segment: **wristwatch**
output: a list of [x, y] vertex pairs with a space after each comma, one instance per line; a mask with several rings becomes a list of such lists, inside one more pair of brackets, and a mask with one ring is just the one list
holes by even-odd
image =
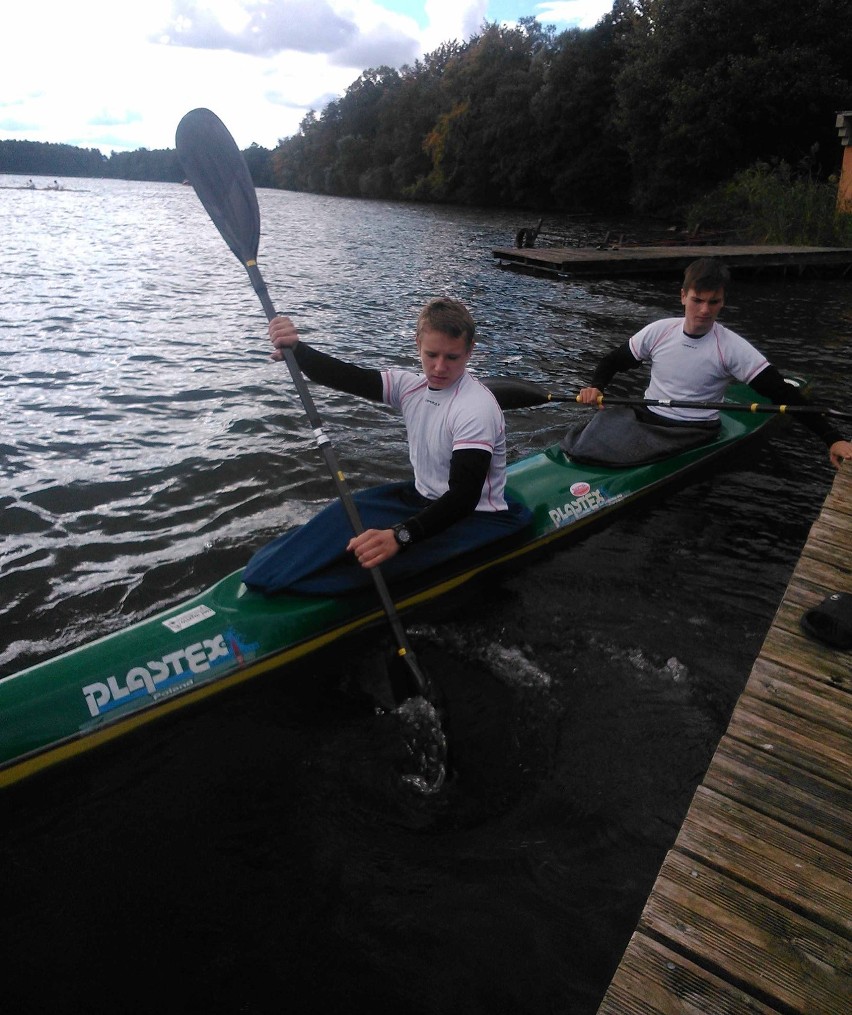
[[404, 522], [393, 525], [392, 530], [397, 543], [402, 552], [411, 545], [413, 541], [411, 533]]

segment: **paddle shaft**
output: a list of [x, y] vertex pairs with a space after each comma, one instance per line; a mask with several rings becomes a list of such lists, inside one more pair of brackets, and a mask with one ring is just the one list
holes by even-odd
[[[232, 136], [220, 119], [208, 109], [200, 108], [191, 111], [182, 118], [176, 133], [176, 147], [184, 170], [209, 216], [224, 240], [246, 269], [269, 322], [277, 315], [257, 264], [260, 230], [260, 215], [255, 188], [247, 165]], [[360, 535], [364, 529], [359, 513], [328, 437], [324, 434], [321, 421], [302, 372], [291, 349], [284, 349], [284, 358], [313, 431], [316, 442], [327, 465], [348, 518], [356, 535]], [[382, 607], [397, 643], [397, 656], [404, 661], [420, 693], [429, 700], [434, 700], [434, 688], [420, 667], [403, 628], [383, 575], [378, 566], [369, 569]]]
[[[302, 371], [291, 348], [283, 348], [284, 360], [289, 370], [314, 435], [315, 441], [326, 463], [349, 521], [357, 536], [364, 531], [363, 523], [331, 442], [324, 432], [322, 422]], [[408, 665], [420, 691], [427, 699], [435, 696], [429, 681], [420, 668], [399, 617], [383, 575], [378, 567], [373, 567], [370, 571], [377, 592], [398, 646], [398, 654]], [[255, 260], [251, 258], [245, 265], [253, 287], [270, 322], [276, 315], [267, 287]]]
[[[642, 399], [601, 396], [594, 404], [598, 405], [655, 406], [677, 408], [691, 408], [740, 412], [789, 414], [803, 413], [842, 416], [852, 416], [826, 407], [811, 405], [772, 404], [756, 402], [752, 403], [718, 402], [661, 399]], [[578, 398], [567, 397], [553, 400], [566, 401], [575, 401], [581, 404]]]
[[792, 414], [818, 414], [840, 418], [852, 418], [852, 414], [828, 407], [808, 404], [804, 405], [771, 404], [758, 402], [748, 403], [655, 399], [601, 396], [593, 403], [583, 403], [575, 396], [553, 394], [538, 383], [526, 379], [497, 377], [484, 379], [484, 383], [491, 389], [504, 409], [514, 409], [530, 407], [551, 403], [574, 403], [590, 407], [599, 407], [609, 405], [640, 406], [652, 406], [676, 408], [692, 408], [741, 412]]
[[[323, 425], [304, 376], [291, 348], [283, 348], [284, 360], [288, 368], [313, 432], [316, 443], [323, 456], [334, 481], [348, 518], [356, 535], [362, 534], [364, 527], [333, 447], [323, 429]], [[277, 316], [265, 283], [256, 263], [248, 262], [246, 268], [252, 285], [260, 300], [269, 322]], [[379, 572], [380, 584], [382, 579]]]

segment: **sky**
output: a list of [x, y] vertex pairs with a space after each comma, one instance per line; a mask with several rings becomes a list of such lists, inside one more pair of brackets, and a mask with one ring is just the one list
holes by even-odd
[[226, 123], [241, 149], [256, 144], [274, 149], [279, 139], [296, 134], [305, 115], [343, 94], [365, 69], [382, 66], [403, 67], [451, 40], [466, 41], [486, 22], [512, 23], [530, 16], [561, 31], [571, 27], [589, 28], [613, 8], [610, 0], [132, 0], [12, 0], [4, 6], [0, 39], [0, 139], [61, 143], [110, 152], [174, 148], [175, 127], [185, 112], [200, 105], [211, 109]]

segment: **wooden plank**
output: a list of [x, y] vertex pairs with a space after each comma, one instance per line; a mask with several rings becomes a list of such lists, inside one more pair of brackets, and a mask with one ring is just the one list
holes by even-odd
[[[808, 543], [813, 541], [826, 543], [838, 547], [842, 547], [844, 533], [848, 534], [848, 516], [836, 512], [824, 511], [813, 524], [811, 528]], [[810, 547], [806, 546], [804, 552], [804, 557], [806, 561]]]
[[838, 547], [838, 561], [847, 571], [850, 564], [849, 556], [843, 553], [844, 538], [848, 538], [848, 530], [852, 515], [842, 511], [823, 508], [822, 512], [812, 524], [807, 542], [803, 549], [802, 554], [803, 559], [797, 566], [805, 566], [809, 555], [819, 547], [810, 547], [812, 543], [820, 544], [825, 543]]
[[828, 584], [829, 589], [852, 591], [852, 572], [848, 558], [843, 559], [843, 549], [836, 535], [836, 531], [827, 526], [822, 526], [813, 536], [801, 557], [799, 574], [806, 579], [814, 580], [811, 572], [818, 574], [825, 570], [834, 572], [835, 576]]
[[792, 714], [801, 716], [807, 720], [816, 719], [829, 728], [843, 733], [852, 728], [852, 696], [836, 693], [836, 687], [829, 681], [820, 681], [806, 674], [802, 675], [761, 657], [757, 661], [747, 686], [748, 693]]
[[816, 842], [810, 837], [757, 813], [752, 809], [722, 796], [703, 786], [698, 789], [674, 847], [771, 899], [815, 921], [839, 934], [852, 934], [852, 861], [847, 853]]
[[777, 1010], [763, 1005], [746, 992], [711, 974], [683, 956], [641, 933], [634, 933], [617, 977], [609, 987], [599, 1011], [608, 1015], [716, 1015], [771, 1015]]
[[852, 992], [852, 968], [845, 939], [674, 850], [668, 854], [640, 922], [639, 931], [665, 939], [674, 948], [713, 974], [755, 994], [761, 1002], [812, 1015], [836, 1015], [847, 1010]]
[[825, 503], [826, 509], [833, 510], [852, 515], [852, 505], [849, 498], [849, 493], [852, 489], [852, 468], [847, 461], [839, 470], [830, 490]]
[[[825, 503], [815, 524], [818, 524], [824, 517], [828, 524], [838, 528], [842, 526], [845, 519], [847, 523], [852, 517], [852, 505], [843, 498], [837, 495], [836, 491], [839, 485], [832, 484], [832, 488], [827, 495]], [[842, 480], [843, 476], [839, 475], [837, 480]], [[841, 470], [845, 472], [846, 466]]]
[[852, 734], [837, 723], [833, 730], [828, 724], [816, 719], [788, 713], [746, 691], [741, 697], [733, 715], [726, 734], [757, 752], [771, 751], [773, 757], [803, 768], [828, 781], [852, 790], [852, 772], [847, 762], [852, 755]]
[[818, 583], [822, 580], [818, 576], [825, 571], [828, 579], [822, 582], [829, 591], [852, 590], [852, 577], [850, 573], [848, 557], [842, 564], [842, 548], [834, 542], [825, 542], [816, 539], [803, 551], [802, 564], [798, 576]]
[[808, 577], [812, 569], [821, 570], [823, 566], [836, 570], [837, 580], [852, 587], [852, 564], [843, 542], [849, 538], [850, 517], [835, 513], [830, 515], [821, 515], [812, 526], [795, 573]]
[[841, 691], [852, 691], [852, 674], [845, 654], [821, 644], [809, 638], [802, 632], [793, 633], [778, 627], [772, 627], [765, 640], [761, 650], [760, 658], [786, 668], [810, 679], [829, 684]]
[[704, 785], [769, 817], [841, 850], [848, 849], [852, 836], [852, 792], [772, 757], [767, 753], [756, 753], [733, 739], [724, 738], [718, 747], [704, 781]]

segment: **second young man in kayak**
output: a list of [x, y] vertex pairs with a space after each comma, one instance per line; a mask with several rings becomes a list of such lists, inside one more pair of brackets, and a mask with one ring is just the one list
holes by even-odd
[[415, 337], [422, 373], [398, 368], [370, 369], [344, 362], [302, 342], [293, 320], [281, 315], [268, 325], [274, 359], [283, 359], [285, 347], [291, 349], [301, 369], [312, 381], [400, 409], [406, 426], [414, 481], [368, 489], [354, 495], [365, 531], [355, 536], [338, 500], [301, 528], [287, 533], [257, 552], [243, 573], [246, 585], [268, 592], [288, 590], [316, 594], [340, 593], [363, 587], [369, 580], [368, 569], [381, 564], [389, 580], [404, 578], [450, 558], [518, 531], [529, 522], [529, 511], [505, 500], [506, 443], [504, 415], [492, 393], [466, 370], [474, 347], [475, 324], [467, 308], [457, 300], [441, 297], [428, 302], [418, 316]]
[[[750, 342], [717, 322], [731, 275], [723, 263], [713, 258], [700, 258], [686, 268], [680, 296], [685, 316], [654, 321], [601, 359], [588, 386], [580, 390], [577, 400], [590, 405], [597, 401], [615, 374], [650, 363], [651, 373], [645, 397], [651, 400], [722, 402], [727, 385], [735, 380], [748, 384], [758, 393], [776, 404], [803, 405], [808, 401]], [[562, 442], [563, 451], [578, 460], [603, 460], [596, 455], [611, 456], [612, 465], [636, 464], [712, 440], [720, 426], [718, 410], [661, 406], [642, 406], [617, 412], [615, 407], [596, 415], [588, 426], [573, 428]], [[844, 460], [852, 460], [852, 445], [823, 414], [800, 413], [795, 418], [826, 443], [832, 465], [838, 469]]]

